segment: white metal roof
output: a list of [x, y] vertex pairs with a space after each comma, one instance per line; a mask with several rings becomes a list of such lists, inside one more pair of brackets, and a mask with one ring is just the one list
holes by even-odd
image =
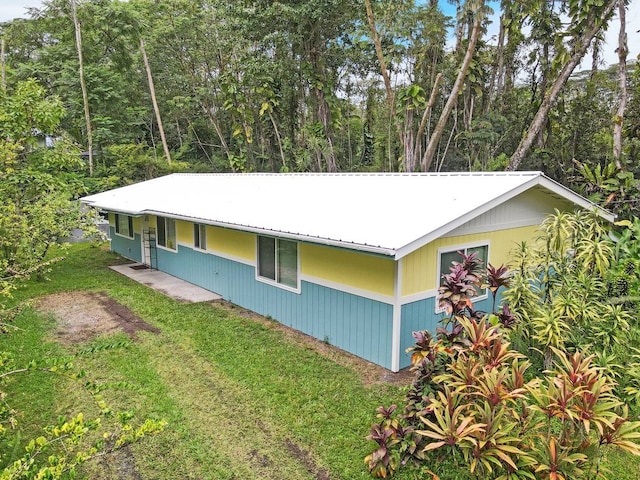
[[[488, 173], [355, 173], [321, 174], [312, 173], [288, 174], [253, 173], [249, 174], [174, 174], [85, 197], [83, 202], [101, 209], [135, 215], [155, 214], [253, 232], [272, 234], [284, 237], [372, 252], [400, 258], [423, 245], [441, 236], [477, 216], [531, 188], [540, 187], [583, 208], [597, 208], [594, 204], [538, 172], [492, 172]], [[598, 209], [603, 217], [613, 221], [614, 215], [604, 210]]]

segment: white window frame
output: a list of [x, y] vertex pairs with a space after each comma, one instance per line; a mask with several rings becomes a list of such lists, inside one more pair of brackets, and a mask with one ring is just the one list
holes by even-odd
[[[256, 253], [255, 276], [256, 280], [291, 292], [301, 294], [300, 281], [300, 255], [299, 242], [284, 238], [272, 237], [264, 235], [256, 235]], [[296, 248], [296, 287], [292, 287], [279, 282], [277, 278], [278, 266], [279, 259], [278, 256], [278, 245], [280, 241], [287, 241], [295, 244]], [[274, 245], [276, 280], [266, 277], [260, 276], [260, 255], [259, 240], [261, 237], [266, 238], [273, 238], [275, 241]]]
[[[194, 229], [194, 239], [193, 243], [194, 249], [206, 251], [207, 249], [207, 227], [205, 224], [193, 223]], [[196, 235], [196, 229], [198, 233], [196, 237]], [[196, 243], [196, 239], [198, 240]]]
[[[172, 252], [177, 252], [177, 239], [178, 235], [177, 230], [177, 223], [175, 219], [161, 216], [156, 216], [156, 244], [158, 248], [166, 250]], [[164, 234], [165, 243], [169, 243], [167, 241], [167, 222], [169, 221], [174, 223], [174, 235], [173, 242], [175, 246], [173, 248], [160, 243], [160, 237], [161, 239], [160, 230], [159, 219], [163, 219], [164, 224], [163, 229], [164, 227], [163, 236]]]
[[[452, 246], [440, 247], [437, 252], [437, 262], [436, 293], [441, 285], [441, 275], [444, 273], [450, 273], [449, 269], [449, 265], [445, 266], [446, 270], [442, 270], [441, 259], [443, 254], [462, 251], [466, 254], [467, 250], [480, 247], [486, 247], [487, 251], [487, 258], [482, 260], [488, 265], [490, 256], [490, 244], [489, 240], [480, 241]], [[472, 298], [473, 302], [488, 299], [488, 288], [485, 288], [480, 294]], [[445, 309], [439, 307], [439, 293], [436, 294], [435, 308], [435, 312], [439, 314], [445, 312]]]
[[[131, 215], [116, 213], [114, 213], [114, 223], [115, 221], [114, 230], [115, 234], [118, 236], [129, 239], [134, 239], [135, 237], [134, 231], [133, 218]], [[128, 229], [130, 229], [130, 235], [126, 235], [120, 232], [119, 221], [120, 217], [126, 217], [127, 219]]]

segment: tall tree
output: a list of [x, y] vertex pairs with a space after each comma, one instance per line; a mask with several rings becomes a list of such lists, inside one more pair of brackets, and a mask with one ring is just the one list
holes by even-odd
[[429, 143], [425, 151], [421, 161], [421, 167], [423, 171], [428, 171], [431, 167], [438, 144], [442, 136], [446, 124], [456, 103], [464, 81], [475, 52], [477, 43], [482, 33], [481, 26], [485, 14], [484, 9], [484, 0], [473, 2], [471, 9], [473, 17], [473, 25], [464, 57], [455, 81], [443, 110], [430, 138]]
[[[546, 92], [540, 105], [525, 134], [511, 157], [507, 166], [507, 170], [516, 170], [529, 152], [536, 138], [547, 121], [550, 110], [555, 104], [562, 89], [573, 72], [584, 56], [596, 34], [607, 24], [614, 9], [618, 5], [618, 0], [609, 0], [603, 3], [598, 0], [592, 0], [585, 2], [570, 2], [570, 16], [573, 21], [571, 31], [572, 35], [571, 52], [560, 51], [556, 57], [556, 61], [562, 62], [562, 68]], [[567, 61], [561, 61], [566, 57]]]
[[626, 29], [626, 9], [625, 0], [618, 0], [618, 7], [620, 28], [619, 32], [617, 52], [618, 56], [619, 88], [619, 99], [617, 112], [614, 118], [613, 143], [613, 157], [618, 169], [622, 169], [621, 157], [622, 155], [622, 135], [624, 118], [627, 100], [627, 85], [626, 64], [628, 51]]
[[156, 97], [155, 88], [151, 69], [147, 55], [146, 50], [142, 36], [140, 34], [139, 41], [139, 46], [142, 56], [148, 81], [149, 89], [156, 118], [158, 125], [159, 135], [160, 133], [164, 153], [168, 163], [171, 164], [171, 157], [165, 134], [161, 116]]
[[73, 21], [75, 33], [75, 37], [77, 53], [79, 65], [79, 77], [82, 93], [87, 141], [88, 149], [88, 158], [90, 175], [93, 175], [93, 141], [91, 120], [88, 96], [84, 72], [84, 64], [82, 50], [82, 40], [80, 24], [78, 18], [75, 0], [70, 0]]

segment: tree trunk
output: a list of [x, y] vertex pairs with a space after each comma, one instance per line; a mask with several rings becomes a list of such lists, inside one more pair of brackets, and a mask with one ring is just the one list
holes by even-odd
[[505, 16], [503, 13], [500, 17], [499, 31], [496, 52], [496, 57], [494, 61], [489, 83], [488, 92], [488, 97], [483, 106], [483, 111], [485, 114], [489, 112], [492, 106], [493, 102], [500, 94], [503, 82], [504, 54], [505, 32], [505, 28], [504, 24], [505, 20]]
[[283, 148], [282, 143], [281, 137], [275, 120], [270, 110], [268, 114], [274, 130], [278, 144], [280, 154], [282, 162], [282, 168], [284, 172], [288, 167], [287, 166], [286, 159]]
[[76, 45], [79, 63], [79, 75], [83, 101], [88, 150], [89, 173], [91, 177], [93, 174], [93, 145], [91, 121], [87, 90], [84, 75], [84, 69], [82, 51], [82, 43], [80, 26], [77, 15], [75, 0], [70, 0], [74, 25]]
[[1, 73], [1, 87], [3, 92], [7, 91], [6, 90], [6, 69], [5, 46], [5, 39], [3, 35], [0, 41], [0, 51]]
[[171, 158], [164, 130], [159, 108], [157, 102], [153, 78], [144, 43], [143, 38], [139, 37], [139, 45], [142, 55], [148, 81], [149, 89], [155, 114], [162, 143], [165, 156], [169, 165], [171, 163]]
[[622, 171], [621, 155], [622, 157], [622, 131], [627, 99], [626, 72], [626, 62], [628, 51], [626, 29], [626, 8], [624, 0], [618, 0], [620, 27], [617, 50], [619, 63], [618, 62], [620, 97], [617, 112], [614, 118], [613, 145], [613, 158], [618, 169]]
[[317, 104], [316, 109], [316, 114], [318, 122], [322, 125], [327, 143], [327, 150], [322, 153], [328, 172], [337, 172], [337, 164], [335, 154], [333, 132], [331, 122], [331, 111], [325, 95], [324, 88], [326, 84], [326, 76], [325, 67], [321, 59], [320, 49], [322, 41], [318, 32], [316, 25], [309, 38], [308, 57], [313, 69], [315, 78], [311, 87], [315, 95]]
[[438, 73], [435, 79], [428, 103], [423, 114], [416, 136], [416, 143], [414, 153], [414, 158], [418, 158], [418, 149], [421, 143], [422, 137], [426, 128], [427, 122], [432, 110], [436, 100], [438, 89], [442, 79], [442, 73]]
[[575, 43], [574, 50], [568, 61], [564, 65], [551, 86], [544, 96], [540, 106], [529, 126], [528, 130], [513, 154], [505, 170], [512, 171], [517, 170], [520, 164], [530, 150], [535, 140], [546, 123], [550, 109], [554, 106], [560, 93], [570, 76], [585, 54], [594, 37], [602, 27], [600, 20], [608, 18], [619, 0], [609, 0], [601, 12], [597, 17], [593, 16], [590, 20], [583, 32], [577, 39]]
[[378, 34], [371, 3], [371, 0], [365, 0], [366, 11], [369, 27], [374, 43], [377, 58], [380, 65], [381, 73], [383, 77], [386, 93], [386, 99], [389, 110], [394, 117], [395, 113], [395, 102], [394, 95], [382, 48], [381, 41]]
[[432, 163], [439, 142], [452, 110], [458, 99], [458, 95], [465, 79], [468, 70], [475, 51], [476, 45], [481, 33], [481, 23], [482, 17], [481, 10], [484, 6], [484, 2], [479, 2], [480, 4], [475, 14], [472, 31], [464, 58], [456, 79], [444, 108], [437, 124], [432, 134], [428, 145], [423, 156], [421, 164], [422, 171], [428, 171]]

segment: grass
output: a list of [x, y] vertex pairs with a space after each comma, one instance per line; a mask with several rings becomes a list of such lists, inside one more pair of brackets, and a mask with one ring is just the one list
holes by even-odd
[[[135, 388], [110, 388], [102, 394], [114, 409], [133, 411], [137, 419], [149, 418], [164, 419], [169, 423], [162, 434], [147, 438], [119, 454], [119, 461], [140, 478], [257, 479], [370, 478], [362, 461], [370, 446], [365, 440], [377, 406], [400, 401], [402, 389], [388, 384], [365, 386], [355, 368], [342, 366], [301, 342], [294, 342], [279, 328], [209, 304], [181, 304], [105, 268], [120, 259], [100, 248], [83, 245], [73, 247], [67, 260], [54, 266], [48, 282], [32, 280], [15, 293], [15, 302], [51, 293], [77, 290], [104, 291], [149, 323], [161, 329], [161, 334], [139, 333], [135, 342], [121, 336], [94, 339], [93, 344], [125, 340], [126, 346], [82, 356], [78, 361], [91, 379], [103, 383], [130, 382]], [[88, 395], [75, 383], [56, 376], [29, 374], [13, 381], [8, 390], [13, 407], [22, 412], [20, 435], [24, 440], [38, 434], [38, 426], [54, 423], [57, 414], [97, 413]], [[16, 364], [34, 357], [74, 353], [51, 340], [55, 322], [46, 316], [28, 308], [15, 322], [23, 330], [0, 338], [0, 350], [16, 351]], [[87, 466], [82, 473], [87, 478], [114, 478], [113, 462], [101, 461]], [[5, 446], [6, 462], [16, 453], [14, 445]]]
[[[139, 421], [145, 418], [164, 419], [169, 423], [164, 432], [147, 438], [116, 454], [114, 458], [98, 460], [84, 467], [80, 477], [96, 479], [126, 478], [181, 479], [369, 479], [363, 460], [372, 446], [365, 439], [378, 406], [402, 402], [403, 389], [389, 384], [365, 385], [355, 363], [335, 362], [307, 343], [296, 341], [273, 322], [249, 319], [240, 312], [208, 304], [181, 304], [105, 268], [122, 260], [101, 248], [83, 245], [72, 247], [68, 259], [54, 266], [49, 282], [32, 280], [16, 292], [14, 302], [52, 293], [79, 290], [104, 292], [162, 331], [158, 334], [140, 332], [134, 342], [122, 334], [94, 339], [92, 346], [122, 341], [123, 348], [99, 350], [93, 354], [81, 356], [77, 361], [92, 380], [104, 383], [128, 382], [132, 388], [109, 388], [102, 394], [114, 409], [131, 411]], [[33, 373], [13, 380], [7, 389], [11, 405], [21, 412], [19, 428], [13, 441], [0, 445], [6, 463], [19, 454], [19, 444], [40, 433], [40, 426], [53, 423], [58, 414], [68, 415], [81, 411], [88, 415], [98, 414], [95, 405], [79, 385], [62, 377]], [[39, 357], [67, 355], [85, 346], [64, 347], [52, 340], [53, 319], [28, 308], [15, 321], [21, 331], [0, 337], [0, 351], [11, 350], [18, 364]], [[608, 478], [638, 479], [640, 460], [614, 450], [607, 456]], [[445, 480], [470, 478], [463, 472], [455, 472], [453, 459], [442, 458], [431, 467]], [[417, 472], [407, 470], [394, 477], [400, 480], [416, 478]]]

